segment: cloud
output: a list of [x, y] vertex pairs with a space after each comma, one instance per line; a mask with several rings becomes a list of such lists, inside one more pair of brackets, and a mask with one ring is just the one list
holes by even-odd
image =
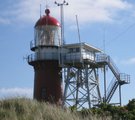
[[73, 0], [75, 1], [70, 1], [68, 9], [65, 6], [65, 9], [67, 9], [67, 13], [66, 13], [68, 17], [66, 18], [70, 20], [73, 19], [74, 19], [75, 14], [78, 14], [79, 18], [79, 21], [82, 22], [110, 22], [114, 20], [117, 15], [119, 15], [118, 12], [119, 11], [124, 11], [130, 9], [132, 5], [126, 2], [124, 2], [121, 0], [82, 0], [84, 1], [80, 0], [79, 1], [77, 0]]
[[34, 22], [39, 18], [40, 14], [39, 15], [40, 11], [40, 4], [43, 2], [40, 0], [18, 0], [20, 1], [15, 1], [11, 3], [12, 2], [7, 3], [9, 2], [5, 3], [7, 4], [0, 12], [0, 16], [2, 16], [1, 19], [2, 17], [0, 24], [4, 23], [1, 21], [6, 21], [8, 18], [10, 22], [8, 23], [20, 23], [21, 21], [21, 25], [23, 23], [30, 23]]
[[1, 88], [0, 91], [0, 98], [14, 97], [25, 97], [32, 98], [33, 90], [32, 88], [19, 88], [15, 87], [17, 88]]
[[[130, 3], [126, 1], [120, 0], [80, 0], [66, 0], [70, 3], [69, 4], [68, 6], [64, 6], [65, 16], [65, 21], [71, 22], [72, 24], [75, 20], [75, 15], [77, 14], [79, 18], [79, 22], [81, 23], [90, 22], [110, 22], [114, 20], [116, 16], [120, 16], [119, 11], [128, 11], [133, 8], [133, 5]], [[3, 15], [10, 17], [11, 20], [17, 22], [15, 21], [22, 22], [27, 22], [32, 23], [34, 22], [39, 18], [40, 14], [40, 4], [42, 4], [42, 11], [44, 11], [45, 6], [45, 2], [42, 0], [24, 0], [20, 1], [16, 1], [16, 3], [11, 3], [14, 4], [9, 6], [1, 13], [6, 13]], [[48, 4], [52, 10], [52, 13], [53, 15], [58, 17], [60, 12], [59, 11], [60, 7], [59, 9], [56, 5], [54, 5], [53, 1], [49, 2], [48, 3]], [[57, 0], [57, 2], [61, 2], [61, 0]]]
[[135, 65], [135, 57], [131, 58], [130, 58], [126, 60], [124, 60], [120, 63], [127, 65]]
[[10, 24], [11, 22], [9, 19], [5, 18], [0, 18], [0, 24]]

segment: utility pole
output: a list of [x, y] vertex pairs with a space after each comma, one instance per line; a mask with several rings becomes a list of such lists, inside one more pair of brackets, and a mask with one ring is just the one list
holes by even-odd
[[60, 10], [61, 20], [61, 41], [62, 45], [65, 43], [64, 38], [64, 11], [63, 7], [64, 5], [68, 5], [68, 1], [67, 3], [65, 0], [61, 3], [59, 3], [55, 1], [54, 3], [58, 6], [60, 6]]

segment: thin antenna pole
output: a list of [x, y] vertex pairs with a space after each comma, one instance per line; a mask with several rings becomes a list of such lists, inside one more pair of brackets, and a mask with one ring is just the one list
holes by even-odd
[[47, 0], [45, 1], [46, 3], [46, 9], [48, 9], [48, 1]]
[[106, 86], [106, 65], [104, 65], [104, 103], [106, 104], [107, 95]]
[[41, 3], [40, 5], [40, 19], [41, 17]]
[[63, 7], [64, 5], [68, 5], [68, 3], [64, 0], [63, 3], [58, 3], [55, 1], [54, 3], [58, 6], [60, 6], [60, 10], [61, 18], [61, 43], [63, 46], [65, 42], [64, 39], [64, 11]]
[[103, 48], [105, 54], [106, 51], [106, 29], [104, 27], [103, 33], [104, 31], [103, 36]]
[[78, 16], [76, 14], [76, 20], [78, 33], [79, 43], [81, 43], [80, 33], [78, 21]]
[[77, 27], [78, 35], [80, 46], [80, 58], [81, 56], [80, 62], [82, 62], [82, 46], [80, 34], [79, 25], [78, 20], [78, 16], [76, 14], [76, 19]]
[[62, 4], [60, 8], [61, 10], [60, 9], [61, 15], [61, 35], [62, 43], [64, 46], [65, 41], [64, 40], [64, 13], [63, 6]]

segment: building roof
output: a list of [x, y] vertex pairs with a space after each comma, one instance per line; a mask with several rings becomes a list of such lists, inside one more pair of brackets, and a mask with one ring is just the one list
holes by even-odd
[[84, 43], [76, 43], [63, 45], [64, 47], [69, 48], [76, 48], [81, 46], [85, 49], [88, 49], [89, 51], [98, 52], [104, 52], [98, 48], [95, 47], [89, 44], [82, 42]]

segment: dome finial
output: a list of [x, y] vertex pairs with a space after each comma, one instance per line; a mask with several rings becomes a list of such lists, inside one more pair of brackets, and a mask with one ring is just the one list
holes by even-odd
[[50, 13], [50, 10], [49, 9], [45, 9], [45, 12], [48, 17]]

